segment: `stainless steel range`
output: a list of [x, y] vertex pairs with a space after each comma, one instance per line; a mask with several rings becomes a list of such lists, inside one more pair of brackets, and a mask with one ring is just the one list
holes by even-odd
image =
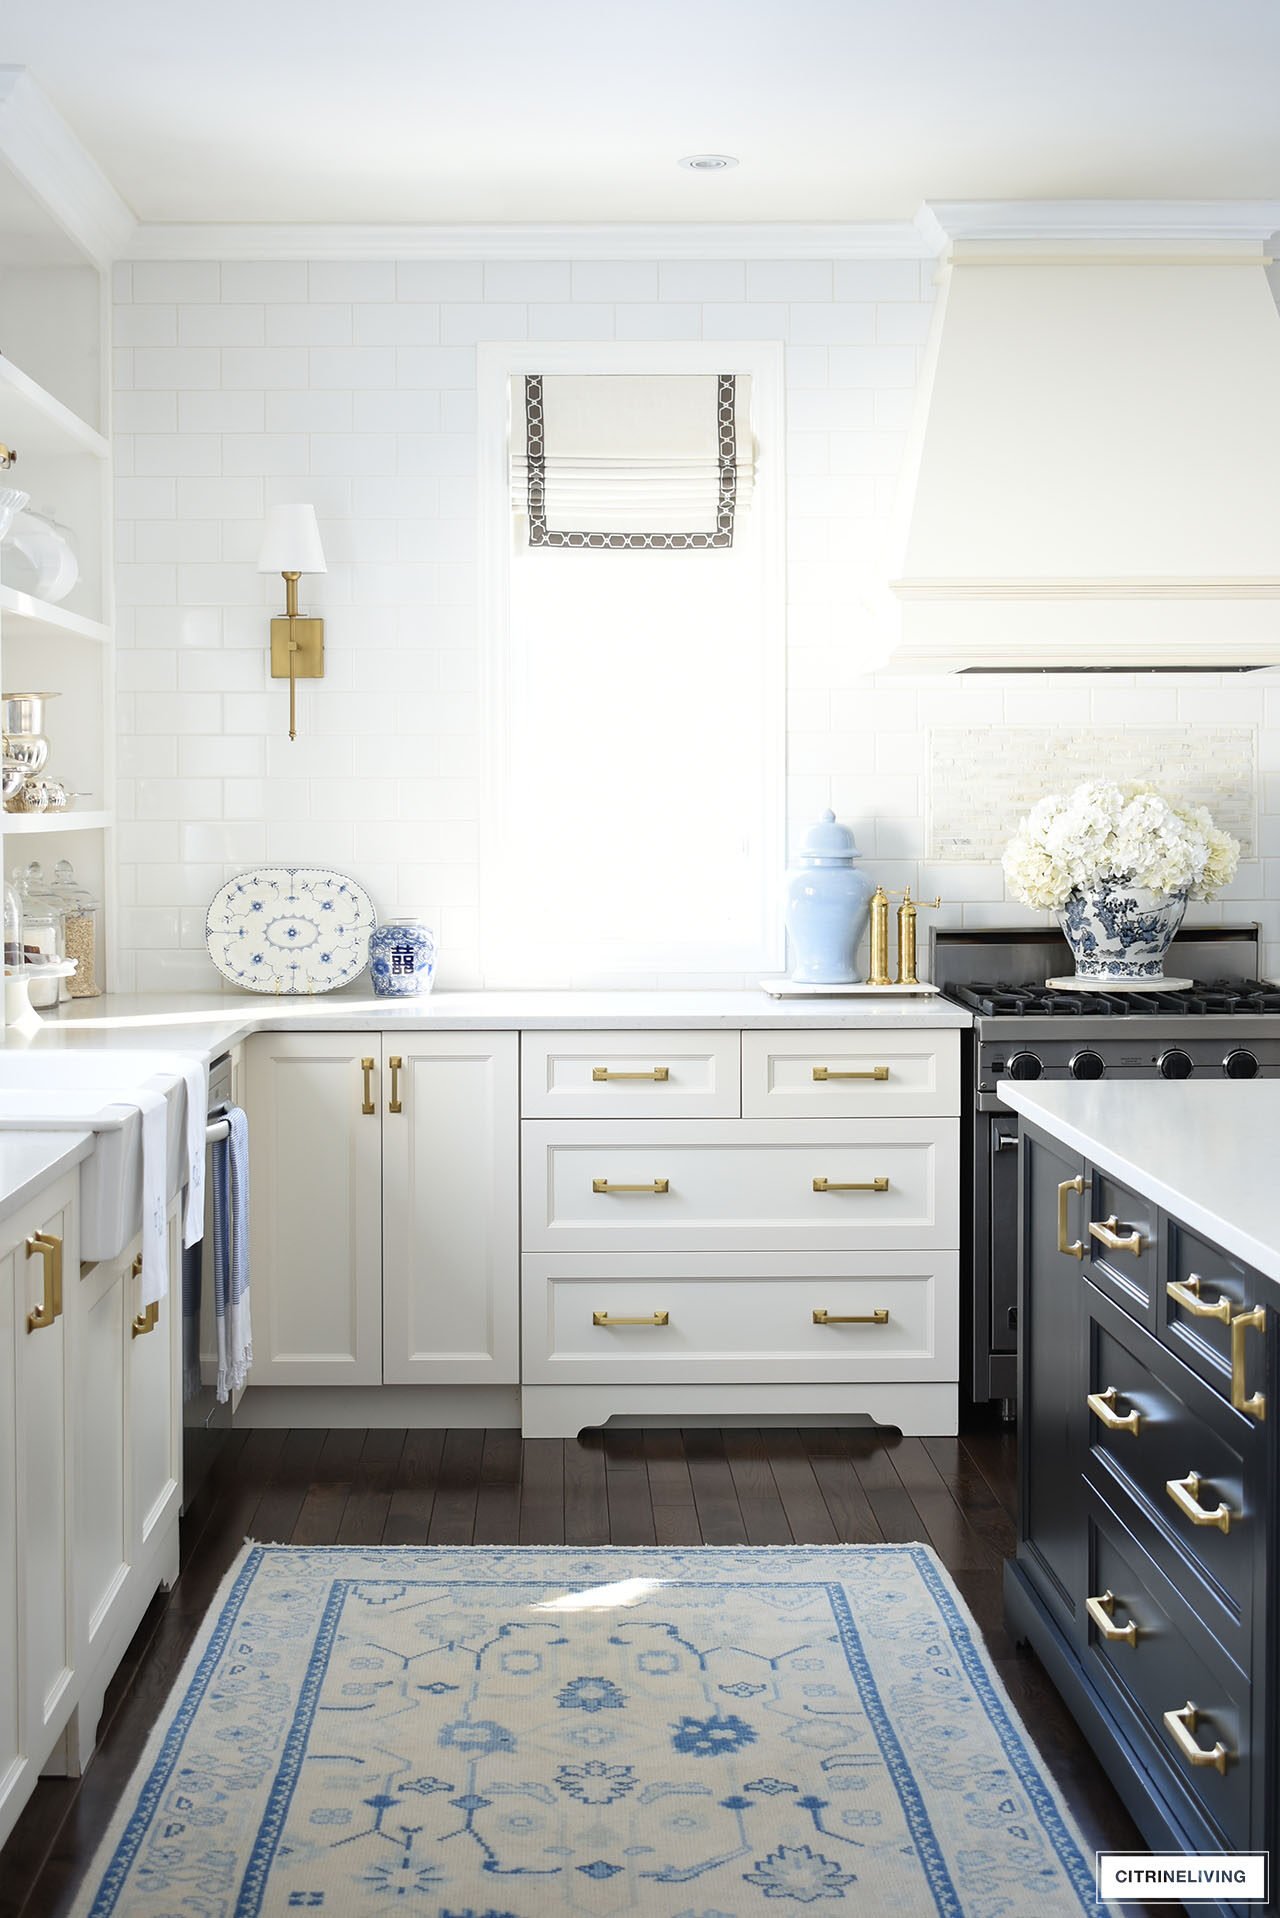
[[1045, 979], [1073, 971], [1073, 961], [1062, 935], [1051, 929], [934, 930], [932, 937], [932, 977], [949, 998], [973, 1012], [975, 1024], [966, 1044], [974, 1110], [963, 1186], [973, 1197], [970, 1243], [972, 1283], [963, 1288], [969, 1307], [969, 1331], [961, 1335], [972, 1354], [971, 1392], [975, 1401], [1002, 1400], [1009, 1409], [1016, 1393], [1017, 1317], [1017, 1118], [1000, 1098], [1001, 1081], [1015, 1079], [1245, 1078], [1280, 1075], [1280, 986], [1258, 980], [1258, 928], [1249, 926], [1187, 929], [1174, 941], [1167, 964], [1171, 975], [1192, 978], [1192, 988], [1178, 992], [1100, 994], [1047, 989]]

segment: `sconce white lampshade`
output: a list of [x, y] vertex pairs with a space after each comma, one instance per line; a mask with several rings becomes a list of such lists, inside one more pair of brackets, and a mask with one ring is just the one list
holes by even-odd
[[326, 573], [326, 568], [315, 509], [311, 504], [284, 504], [271, 508], [265, 524], [258, 562], [258, 571], [262, 573]]

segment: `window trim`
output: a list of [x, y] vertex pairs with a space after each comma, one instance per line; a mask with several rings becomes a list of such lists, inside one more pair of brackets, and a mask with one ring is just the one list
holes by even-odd
[[[478, 600], [484, 752], [484, 806], [480, 836], [479, 951], [486, 984], [493, 956], [491, 892], [509, 788], [510, 586], [513, 523], [510, 502], [509, 392], [511, 379], [531, 373], [739, 373], [752, 377], [754, 424], [762, 448], [751, 509], [760, 541], [762, 627], [766, 641], [760, 748], [762, 778], [767, 804], [761, 870], [776, 877], [761, 905], [763, 933], [761, 952], [747, 966], [729, 961], [692, 972], [681, 962], [680, 983], [745, 978], [749, 972], [779, 970], [785, 959], [781, 893], [785, 823], [786, 657], [784, 399], [784, 350], [781, 341], [555, 342], [485, 342], [477, 348], [478, 486]], [[636, 960], [635, 983], [661, 982], [652, 965]], [[617, 965], [610, 969], [611, 984], [620, 980]], [[521, 983], [504, 977], [492, 983]]]

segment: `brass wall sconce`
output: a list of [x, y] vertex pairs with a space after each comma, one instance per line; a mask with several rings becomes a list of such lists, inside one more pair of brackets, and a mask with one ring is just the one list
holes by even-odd
[[327, 571], [314, 507], [308, 504], [289, 504], [272, 507], [267, 518], [258, 563], [259, 573], [281, 572], [286, 584], [286, 614], [271, 618], [271, 677], [289, 679], [289, 738], [296, 739], [296, 683], [298, 678], [321, 678], [324, 674], [324, 621], [317, 617], [301, 617], [298, 612], [298, 580], [302, 573], [323, 573]]

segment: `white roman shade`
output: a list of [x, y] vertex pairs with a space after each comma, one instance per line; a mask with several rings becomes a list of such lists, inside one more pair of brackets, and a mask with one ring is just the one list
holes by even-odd
[[686, 550], [732, 546], [736, 517], [749, 506], [754, 482], [755, 448], [751, 430], [751, 379], [735, 374], [649, 375], [528, 375], [511, 380], [511, 484], [513, 509], [531, 547]]

